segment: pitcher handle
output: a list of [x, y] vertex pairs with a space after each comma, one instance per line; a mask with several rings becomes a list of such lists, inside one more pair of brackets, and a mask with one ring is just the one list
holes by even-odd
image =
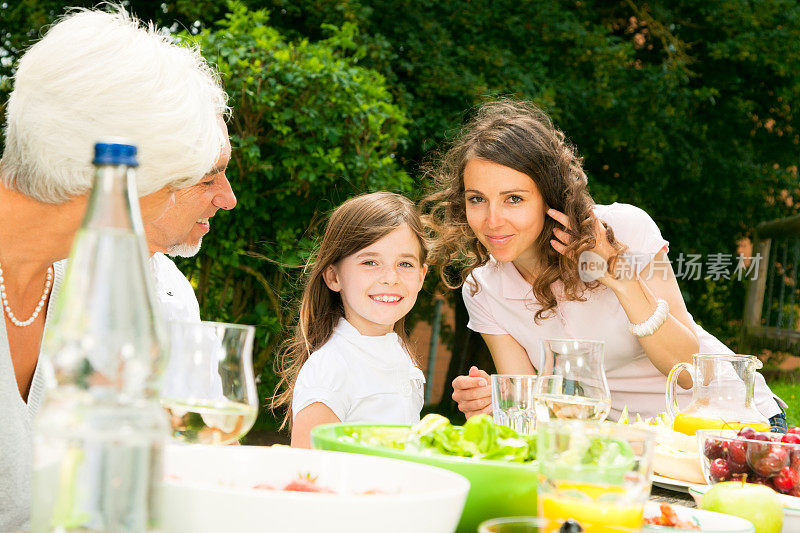
[[675, 416], [678, 412], [678, 405], [676, 397], [676, 393], [677, 381], [681, 371], [686, 370], [690, 375], [694, 382], [693, 364], [682, 362], [674, 365], [668, 376], [666, 388], [666, 406], [670, 421], [674, 421]]

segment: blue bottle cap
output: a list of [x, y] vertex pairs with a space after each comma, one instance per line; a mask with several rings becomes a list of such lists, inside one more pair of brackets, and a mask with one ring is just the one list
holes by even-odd
[[136, 158], [137, 150], [135, 145], [110, 142], [99, 142], [95, 144], [95, 155], [92, 163], [95, 165], [102, 165], [106, 164], [115, 165], [125, 165], [134, 167], [139, 165]]

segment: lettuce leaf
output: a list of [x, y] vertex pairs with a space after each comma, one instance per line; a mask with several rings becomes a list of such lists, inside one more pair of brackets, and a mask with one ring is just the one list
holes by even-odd
[[495, 424], [490, 416], [483, 414], [472, 417], [462, 426], [453, 426], [447, 418], [437, 414], [429, 414], [416, 425], [409, 428], [384, 428], [376, 427], [354, 428], [338, 439], [344, 441], [400, 449], [412, 450], [420, 453], [445, 455], [514, 462], [530, 462], [536, 459], [536, 443], [535, 436], [523, 436], [508, 427]]

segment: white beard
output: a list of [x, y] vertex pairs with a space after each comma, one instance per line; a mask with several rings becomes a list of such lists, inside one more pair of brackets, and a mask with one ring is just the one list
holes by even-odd
[[167, 255], [174, 257], [192, 257], [196, 255], [200, 250], [202, 242], [202, 238], [194, 245], [190, 245], [185, 243], [181, 243], [173, 245], [167, 248]]

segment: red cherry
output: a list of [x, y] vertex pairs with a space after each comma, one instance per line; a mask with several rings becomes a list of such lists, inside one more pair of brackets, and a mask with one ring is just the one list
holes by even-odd
[[727, 462], [729, 470], [733, 475], [739, 475], [745, 474], [750, 472], [750, 468], [747, 463], [739, 463], [730, 459]]
[[731, 473], [727, 461], [721, 458], [717, 458], [712, 461], [710, 465], [710, 473], [713, 478], [717, 481], [724, 481], [729, 478]]
[[704, 452], [706, 457], [710, 460], [712, 460], [723, 457], [725, 450], [724, 442], [716, 441], [712, 439], [708, 439], [705, 443], [704, 448]]
[[783, 492], [788, 492], [800, 482], [800, 477], [796, 471], [787, 466], [781, 469], [779, 473], [772, 480], [774, 487]]
[[769, 445], [763, 443], [771, 441], [768, 436], [758, 433], [748, 440], [747, 447], [748, 457], [751, 463], [755, 461], [753, 455], [761, 456], [769, 452]]
[[793, 470], [800, 471], [800, 449], [795, 449], [791, 451], [790, 460], [790, 465]]
[[788, 456], [784, 450], [782, 454], [771, 451], [755, 460], [754, 461], [752, 455], [748, 455], [749, 462], [754, 472], [758, 475], [766, 477], [770, 477], [778, 472], [788, 464]]
[[790, 451], [789, 447], [777, 443], [772, 445], [770, 449], [770, 453], [772, 453], [781, 458], [788, 460], [789, 452]]
[[736, 439], [728, 444], [729, 459], [737, 463], [742, 464], [746, 464], [747, 458], [747, 444], [744, 440]]
[[753, 437], [756, 433], [754, 429], [748, 426], [745, 426], [739, 430], [738, 435], [739, 436], [749, 439], [753, 438]]
[[794, 433], [787, 433], [781, 435], [780, 441], [785, 443], [796, 444], [800, 444], [800, 433], [796, 434]]

